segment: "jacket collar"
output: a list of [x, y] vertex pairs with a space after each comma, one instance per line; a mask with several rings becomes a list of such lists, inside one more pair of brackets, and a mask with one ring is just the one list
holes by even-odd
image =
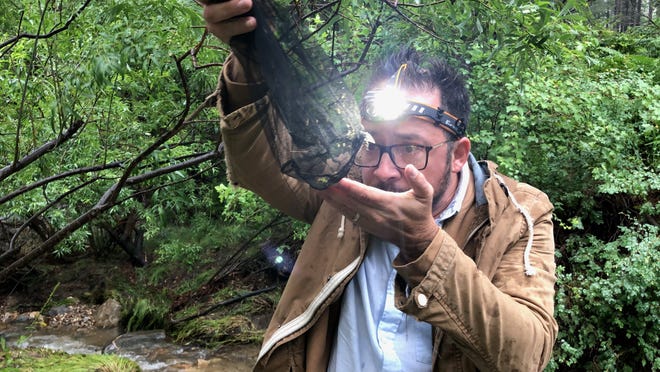
[[487, 204], [487, 199], [484, 192], [484, 185], [485, 181], [489, 178], [490, 174], [487, 167], [487, 163], [480, 164], [471, 152], [468, 157], [468, 163], [472, 171], [474, 179], [475, 189], [475, 199], [478, 207], [482, 205]]

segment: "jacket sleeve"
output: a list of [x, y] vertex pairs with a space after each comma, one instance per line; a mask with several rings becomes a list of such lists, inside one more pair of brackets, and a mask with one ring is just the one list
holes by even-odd
[[250, 82], [250, 76], [244, 71], [231, 55], [225, 63], [220, 78], [218, 107], [221, 117], [220, 126], [224, 148], [228, 179], [234, 185], [248, 189], [259, 195], [268, 203], [291, 217], [311, 223], [322, 201], [310, 186], [305, 183], [282, 173], [263, 132], [261, 122], [267, 120], [280, 121], [279, 117], [271, 104], [264, 84], [260, 82]]
[[557, 325], [553, 316], [554, 308], [554, 286], [555, 282], [554, 243], [551, 218], [552, 206], [544, 194], [537, 191], [535, 195], [519, 194], [519, 198], [529, 211], [533, 219], [533, 243], [530, 257], [536, 271], [535, 275], [527, 276], [523, 267], [523, 257], [529, 236], [524, 217], [514, 208], [506, 208], [498, 223], [491, 221], [491, 229], [483, 240], [481, 249], [490, 252], [481, 254], [485, 259], [476, 263], [462, 251], [448, 234], [441, 229], [422, 257], [404, 265], [394, 265], [399, 274], [395, 290], [397, 305], [399, 309], [442, 330], [480, 370], [497, 371], [541, 371], [550, 359], [557, 332]]

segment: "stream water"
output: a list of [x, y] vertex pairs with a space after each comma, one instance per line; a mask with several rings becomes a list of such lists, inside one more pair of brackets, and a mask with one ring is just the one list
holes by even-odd
[[35, 331], [27, 329], [25, 324], [14, 324], [0, 331], [0, 338], [4, 338], [9, 346], [14, 346], [22, 348], [33, 347], [38, 347], [62, 351], [72, 354], [116, 354], [138, 362], [142, 371], [197, 371], [208, 372], [212, 371], [231, 372], [251, 371], [258, 351], [258, 345], [235, 345], [224, 347], [218, 350], [209, 350], [193, 346], [176, 344], [167, 339], [164, 331], [160, 330], [135, 332], [120, 334], [119, 329], [96, 329], [79, 331], [68, 328], [39, 330]]

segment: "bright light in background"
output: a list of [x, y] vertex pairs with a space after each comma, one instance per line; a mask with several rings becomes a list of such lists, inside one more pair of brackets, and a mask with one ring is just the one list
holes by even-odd
[[295, 260], [294, 249], [287, 245], [277, 245], [272, 242], [266, 242], [261, 247], [261, 251], [265, 258], [280, 275], [288, 276], [292, 271]]

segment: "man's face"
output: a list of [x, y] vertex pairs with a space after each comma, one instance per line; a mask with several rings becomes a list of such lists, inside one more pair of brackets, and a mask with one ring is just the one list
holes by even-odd
[[[396, 121], [384, 122], [371, 122], [363, 119], [363, 124], [367, 132], [371, 134], [376, 144], [387, 146], [401, 144], [410, 144], [430, 146], [449, 140], [449, 134], [442, 129], [435, 126], [430, 120], [419, 117], [409, 116]], [[430, 151], [427, 166], [421, 172], [434, 188], [434, 202], [441, 198], [451, 183], [450, 177], [452, 172], [452, 159], [451, 144], [444, 144]], [[381, 157], [380, 164], [375, 168], [361, 168], [363, 182], [368, 185], [389, 191], [400, 192], [409, 190], [410, 186], [403, 176], [403, 169], [396, 167], [389, 156], [384, 153]], [[436, 90], [430, 91], [417, 91], [411, 90], [403, 93], [406, 99], [426, 104], [432, 107], [439, 107], [441, 102], [440, 92]]]

